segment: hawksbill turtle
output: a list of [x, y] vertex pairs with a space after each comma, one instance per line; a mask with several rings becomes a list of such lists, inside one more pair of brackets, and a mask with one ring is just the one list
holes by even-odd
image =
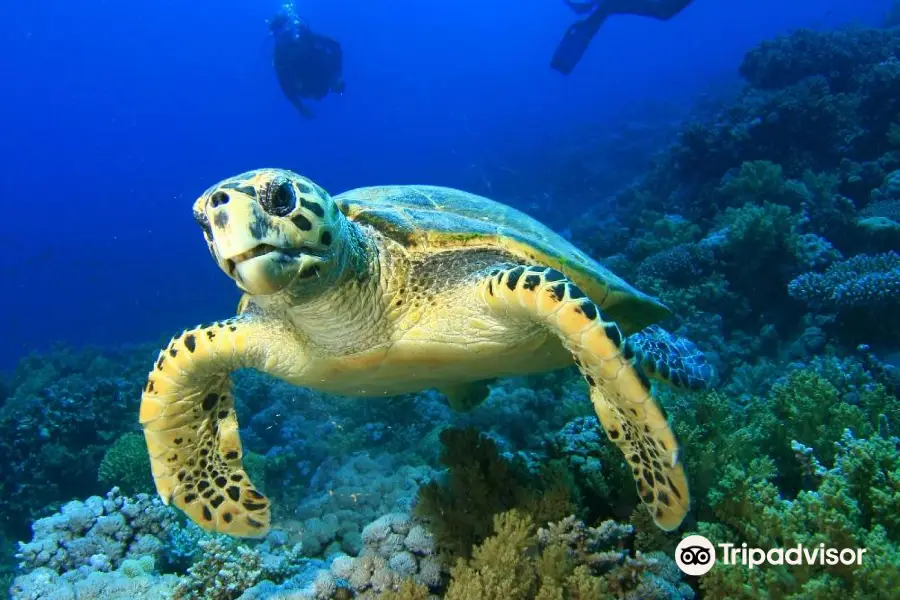
[[671, 335], [654, 325], [670, 313], [664, 305], [625, 282], [538, 221], [506, 205], [456, 189], [421, 185], [363, 187], [332, 197], [314, 182], [289, 170], [261, 168], [213, 184], [192, 206], [214, 261], [243, 291], [236, 316], [181, 332], [160, 352], [142, 394], [140, 415], [157, 491], [166, 504], [173, 503], [204, 529], [240, 537], [263, 537], [270, 527], [270, 502], [252, 483], [244, 469], [230, 373], [238, 368], [254, 368], [296, 385], [348, 396], [385, 396], [438, 388], [454, 408], [465, 410], [483, 401], [493, 378], [555, 370], [576, 363], [587, 383], [592, 405], [609, 439], [621, 450], [630, 465], [640, 497], [660, 529], [678, 528], [689, 507], [689, 492], [677, 442], [662, 409], [652, 394], [648, 375], [686, 389], [705, 387], [713, 372], [693, 343]]

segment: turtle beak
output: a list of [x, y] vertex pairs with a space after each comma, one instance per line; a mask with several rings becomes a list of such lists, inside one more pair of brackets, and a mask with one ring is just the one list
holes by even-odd
[[296, 233], [281, 220], [266, 213], [255, 199], [246, 194], [234, 189], [223, 190], [219, 189], [195, 207], [195, 215], [204, 231], [212, 253], [220, 267], [229, 277], [233, 278], [241, 289], [252, 295], [264, 295], [278, 292], [291, 282], [301, 267], [304, 250], [299, 244]]
[[233, 278], [244, 291], [253, 295], [267, 295], [276, 293], [287, 287], [296, 276], [302, 262], [302, 257], [295, 253], [283, 252], [273, 248], [260, 246], [247, 254], [251, 256], [244, 258], [228, 259], [234, 266]]

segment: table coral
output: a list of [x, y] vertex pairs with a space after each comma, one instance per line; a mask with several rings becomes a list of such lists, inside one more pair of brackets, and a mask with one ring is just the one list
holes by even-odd
[[876, 309], [894, 306], [900, 298], [900, 256], [895, 251], [874, 256], [859, 255], [833, 265], [823, 273], [809, 273], [802, 275], [791, 281], [788, 288], [791, 296], [804, 301], [812, 307], [838, 311], [856, 308]]
[[812, 272], [801, 275], [790, 281], [787, 287], [790, 296], [804, 303], [813, 312], [840, 316], [831, 328], [842, 336], [842, 341], [848, 344], [889, 342], [896, 340], [900, 327], [900, 314], [896, 309], [900, 295], [900, 254], [893, 251], [875, 255], [858, 255], [844, 261], [834, 263], [823, 273]]

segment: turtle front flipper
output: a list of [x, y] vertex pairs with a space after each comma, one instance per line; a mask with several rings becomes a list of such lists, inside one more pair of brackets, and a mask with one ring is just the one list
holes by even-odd
[[609, 438], [624, 454], [631, 467], [639, 495], [659, 527], [668, 531], [680, 526], [689, 508], [689, 493], [685, 473], [679, 457], [679, 446], [661, 407], [651, 394], [649, 382], [635, 366], [619, 327], [605, 316], [596, 304], [560, 272], [552, 268], [519, 266], [495, 271], [479, 283], [479, 294], [495, 314], [511, 320], [541, 322], [560, 337], [563, 344], [573, 355], [589, 386], [591, 399], [596, 413]]
[[648, 376], [682, 389], [701, 390], [710, 388], [714, 385], [716, 378], [715, 368], [709, 363], [696, 345], [688, 339], [676, 336], [656, 325], [652, 325], [630, 336], [627, 341], [628, 347], [642, 371]]
[[256, 489], [243, 468], [242, 451], [234, 405], [233, 386], [230, 375], [235, 369], [246, 367], [256, 368], [276, 376], [286, 377], [289, 366], [299, 359], [300, 351], [287, 333], [256, 317], [244, 316], [193, 329], [174, 337], [166, 348], [161, 351], [143, 391], [140, 414], [157, 491], [166, 504], [173, 503], [205, 530], [243, 537], [262, 537], [269, 531], [270, 509], [268, 499]]

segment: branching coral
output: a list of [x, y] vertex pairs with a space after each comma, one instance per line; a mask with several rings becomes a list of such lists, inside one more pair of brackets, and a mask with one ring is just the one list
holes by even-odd
[[761, 205], [749, 203], [739, 208], [730, 208], [724, 213], [723, 224], [728, 226], [724, 250], [736, 258], [740, 258], [739, 262], [746, 271], [758, 272], [760, 268], [774, 266], [776, 261], [790, 255], [793, 249], [794, 241], [793, 237], [795, 225], [789, 207], [768, 203]]
[[701, 234], [701, 229], [695, 224], [680, 215], [666, 214], [650, 210], [639, 213], [639, 219], [643, 226], [641, 235], [637, 236], [630, 240], [626, 246], [626, 252], [632, 260], [639, 261], [649, 256], [683, 244], [690, 244], [696, 242]]
[[693, 511], [701, 519], [713, 519], [713, 502], [709, 496], [733, 465], [748, 465], [752, 459], [767, 455], [775, 467], [772, 478], [787, 495], [795, 493], [810, 481], [797, 457], [795, 442], [809, 447], [827, 468], [834, 466], [836, 445], [848, 427], [858, 436], [872, 436], [882, 428], [881, 421], [900, 421], [900, 402], [880, 385], [867, 384], [854, 390], [852, 403], [845, 400], [846, 395], [821, 375], [810, 369], [798, 369], [777, 382], [767, 396], [751, 397], [739, 403], [718, 391], [700, 393], [668, 402], [676, 433], [682, 443], [685, 464], [691, 486]]
[[713, 264], [714, 257], [710, 248], [696, 244], [681, 244], [672, 248], [658, 252], [650, 256], [641, 263], [637, 273], [638, 278], [650, 277], [681, 285], [692, 283], [707, 272]]
[[[451, 426], [458, 428], [475, 428], [491, 435], [504, 450], [510, 445], [521, 450], [539, 450], [543, 444], [542, 431], [562, 426], [573, 414], [584, 414], [591, 410], [583, 381], [572, 368], [560, 371], [523, 377], [503, 378], [490, 385], [490, 393], [487, 399], [472, 411], [452, 414], [449, 420]], [[438, 430], [442, 430], [446, 424], [442, 424]]]
[[631, 531], [608, 520], [597, 529], [589, 528], [571, 518], [537, 531], [529, 514], [513, 510], [494, 517], [494, 534], [475, 549], [469, 562], [461, 558], [451, 572], [452, 578], [445, 596], [446, 600], [492, 600], [498, 598], [513, 600], [549, 599], [583, 600], [605, 597], [632, 598], [693, 598], [693, 591], [686, 585], [679, 583], [680, 574], [671, 559], [661, 554], [631, 556], [622, 548]]
[[842, 258], [842, 254], [826, 239], [818, 235], [809, 233], [800, 235], [796, 241], [794, 251], [797, 261], [797, 268], [805, 270], [821, 270], [828, 267], [831, 263]]
[[173, 591], [173, 600], [235, 600], [246, 590], [263, 580], [267, 580], [277, 583], [287, 580], [297, 572], [302, 566], [299, 546], [282, 555], [265, 555], [257, 549], [253, 549], [225, 536], [210, 536], [199, 541], [201, 550], [199, 558], [188, 570], [187, 575], [181, 579]]
[[466, 556], [474, 545], [488, 536], [490, 532], [492, 515], [520, 504], [523, 500], [524, 491], [513, 466], [501, 458], [493, 441], [481, 435], [474, 429], [460, 430], [447, 429], [441, 433], [442, 452], [441, 463], [448, 469], [446, 486], [434, 481], [422, 487], [419, 492], [416, 513], [427, 519], [436, 536], [439, 551], [448, 553], [452, 556]]
[[524, 464], [510, 462], [501, 457], [493, 441], [472, 429], [461, 430], [447, 429], [441, 433], [442, 450], [441, 461], [448, 469], [446, 484], [434, 481], [420, 488], [416, 513], [426, 519], [435, 535], [438, 550], [447, 560], [458, 556], [467, 557], [473, 546], [487, 537], [491, 530], [491, 519], [494, 514], [518, 507], [527, 507], [547, 520], [573, 513], [572, 490], [557, 471], [545, 471], [543, 477], [530, 476]]
[[792, 548], [799, 544], [811, 549], [823, 546], [834, 548], [866, 548], [862, 563], [854, 566], [821, 564], [769, 565], [765, 569], [718, 565], [700, 581], [706, 595], [733, 598], [890, 598], [900, 584], [900, 554], [898, 521], [893, 517], [900, 506], [900, 463], [899, 440], [876, 437], [857, 439], [847, 431], [840, 442], [834, 467], [826, 471], [815, 491], [803, 491], [792, 501], [782, 497], [772, 481], [774, 470], [771, 461], [760, 459], [751, 463], [748, 468], [730, 467], [713, 497], [718, 524], [700, 523], [699, 531], [715, 543], [727, 542], [761, 548]]
[[784, 315], [784, 306], [778, 301], [786, 295], [784, 286], [794, 274], [796, 249], [798, 243], [797, 218], [786, 205], [767, 203], [760, 205], [748, 203], [738, 208], [729, 208], [719, 217], [720, 225], [725, 228], [724, 241], [721, 248], [719, 268], [728, 281], [728, 289], [748, 304], [757, 319], [765, 315]]
[[830, 465], [834, 457], [835, 445], [841, 438], [846, 427], [861, 436], [869, 436], [877, 431], [879, 415], [887, 414], [894, 419], [900, 416], [900, 402], [894, 397], [885, 393], [882, 386], [871, 386], [858, 393], [853, 403], [845, 402], [838, 390], [821, 376], [810, 370], [800, 370], [792, 373], [782, 382], [775, 385], [769, 399], [763, 403], [756, 403], [749, 407], [750, 414], [760, 426], [766, 425], [764, 429], [768, 442], [765, 447], [770, 455], [780, 459], [779, 464], [790, 464], [791, 442], [796, 441], [814, 448], [817, 456]]

